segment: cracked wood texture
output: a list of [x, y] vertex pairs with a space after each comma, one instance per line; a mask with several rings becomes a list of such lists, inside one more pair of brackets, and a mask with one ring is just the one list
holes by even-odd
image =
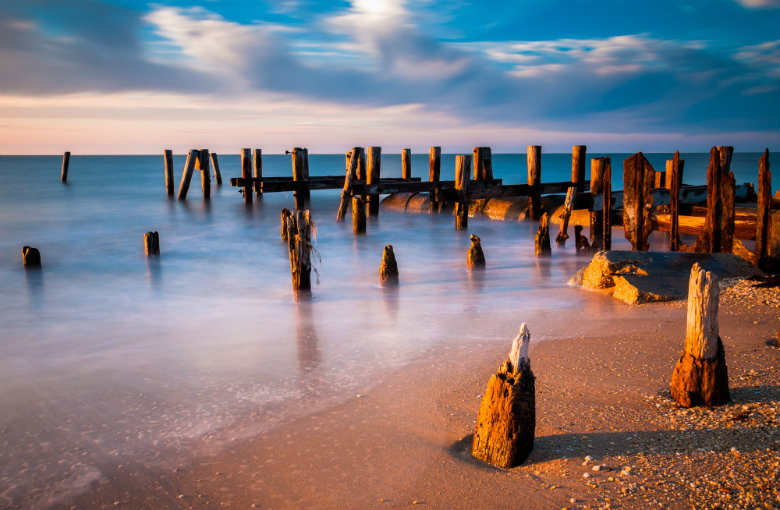
[[486, 262], [483, 250], [481, 246], [481, 239], [477, 236], [472, 234], [470, 237], [471, 245], [467, 253], [467, 267], [469, 270], [484, 269], [486, 265]]
[[549, 220], [546, 212], [542, 214], [542, 215], [538, 229], [535, 238], [535, 257], [544, 257], [551, 256], [551, 246], [549, 232]]
[[653, 206], [652, 188], [654, 183], [654, 170], [652, 166], [642, 153], [639, 152], [624, 160], [624, 204], [623, 221], [626, 239], [631, 242], [633, 251], [646, 251], [650, 248], [647, 239], [652, 230], [651, 214]]
[[758, 181], [756, 231], [755, 258], [757, 263], [760, 267], [765, 265], [768, 254], [768, 249], [770, 237], [771, 197], [771, 173], [769, 167], [769, 152], [767, 148], [761, 158], [759, 164]]
[[380, 279], [380, 284], [383, 286], [397, 284], [399, 280], [399, 272], [392, 245], [388, 245], [385, 246], [379, 271]]

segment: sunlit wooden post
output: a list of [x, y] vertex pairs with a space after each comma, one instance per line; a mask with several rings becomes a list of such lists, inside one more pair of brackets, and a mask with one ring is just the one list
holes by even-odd
[[536, 146], [528, 145], [527, 150], [528, 180], [528, 184], [531, 188], [528, 207], [528, 217], [532, 220], [540, 219], [541, 211], [541, 146]]
[[174, 181], [174, 177], [173, 160], [172, 150], [166, 149], [164, 152], [164, 173], [165, 183], [167, 195], [171, 196], [175, 195]]

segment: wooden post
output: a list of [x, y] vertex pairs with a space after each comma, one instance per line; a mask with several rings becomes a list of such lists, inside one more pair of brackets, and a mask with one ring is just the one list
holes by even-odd
[[[262, 179], [262, 150], [258, 148], [252, 149], [253, 175], [255, 179]], [[254, 182], [254, 189], [256, 194], [259, 199], [262, 198], [263, 193], [262, 186], [262, 182]]]
[[384, 286], [387, 285], [397, 285], [399, 281], [399, 273], [397, 263], [392, 245], [387, 244], [383, 251], [382, 259], [379, 271], [380, 281], [380, 285]]
[[671, 396], [680, 406], [687, 407], [703, 404], [709, 407], [724, 404], [730, 400], [727, 369], [723, 344], [719, 337], [718, 310], [719, 289], [717, 276], [713, 273], [703, 270], [697, 262], [692, 268], [689, 284], [687, 322], [684, 350], [674, 369], [671, 385]]
[[733, 240], [735, 225], [735, 195], [736, 185], [734, 176], [730, 169], [730, 165], [733, 153], [733, 147], [718, 146], [721, 162], [721, 172], [719, 186], [719, 193], [722, 206], [721, 233], [721, 239], [720, 252], [727, 253], [733, 253]]
[[180, 182], [177, 198], [180, 200], [185, 200], [190, 184], [193, 172], [197, 161], [199, 157], [199, 150], [190, 150], [186, 161]]
[[666, 171], [654, 171], [654, 179], [653, 188], [665, 188], [666, 176]]
[[481, 244], [481, 239], [477, 236], [472, 234], [470, 237], [471, 245], [467, 253], [467, 270], [484, 269], [486, 266], [486, 262], [483, 250]]
[[572, 164], [571, 181], [576, 187], [577, 192], [584, 192], [585, 188], [585, 176], [587, 156], [587, 146], [583, 145], [574, 145], [572, 149]]
[[679, 159], [679, 151], [676, 151], [672, 160], [666, 161], [667, 175], [666, 183], [670, 191], [670, 251], [679, 251], [680, 247], [679, 230], [679, 196], [681, 180], [680, 175], [683, 167], [684, 161]]
[[529, 145], [527, 148], [528, 183], [531, 188], [528, 207], [528, 217], [532, 220], [536, 220], [540, 218], [541, 210], [541, 196], [540, 192], [541, 186], [541, 146], [533, 146]]
[[673, 169], [672, 170], [673, 164], [673, 160], [666, 160], [665, 165], [665, 175], [664, 188], [671, 190], [671, 181]]
[[309, 167], [308, 148], [303, 148], [303, 179], [306, 183], [306, 186], [304, 190], [304, 200], [307, 205], [311, 203], [311, 191], [309, 185]]
[[633, 251], [646, 251], [650, 248], [647, 240], [653, 228], [650, 216], [653, 205], [652, 189], [654, 177], [654, 170], [652, 166], [642, 153], [639, 152], [624, 160], [624, 203], [623, 222], [626, 238], [631, 242]]
[[556, 246], [560, 247], [564, 247], [567, 239], [569, 238], [568, 233], [568, 225], [577, 188], [573, 185], [568, 188], [564, 206], [564, 212], [559, 231], [556, 237]]
[[493, 180], [492, 161], [492, 152], [490, 147], [473, 147], [474, 175], [474, 180]]
[[309, 210], [299, 210], [287, 219], [289, 256], [293, 289], [297, 297], [299, 292], [304, 291], [309, 291], [311, 288], [311, 253], [314, 249], [312, 242], [312, 232], [314, 224]]
[[456, 216], [456, 230], [466, 230], [468, 226], [469, 195], [468, 190], [470, 173], [471, 159], [468, 155], [456, 155], [456, 167], [455, 186], [457, 191]]
[[205, 200], [209, 200], [211, 188], [210, 180], [209, 157], [209, 149], [201, 149], [199, 155], [196, 166], [201, 171], [201, 176], [203, 195]]
[[164, 176], [167, 195], [171, 196], [175, 195], [174, 180], [173, 159], [172, 150], [166, 149], [164, 152]]
[[[304, 149], [295, 147], [292, 151], [292, 164], [293, 180], [297, 182], [302, 182], [305, 187], [307, 185], [304, 170], [305, 168]], [[299, 189], [294, 192], [295, 210], [303, 210], [306, 204], [306, 195], [305, 191], [309, 189]]]
[[574, 229], [575, 233], [575, 243], [576, 251], [577, 255], [588, 255], [590, 252], [590, 244], [587, 237], [583, 236], [582, 233], [583, 227], [580, 225], [575, 225]]
[[344, 221], [347, 209], [352, 193], [352, 184], [356, 179], [356, 175], [359, 159], [359, 147], [353, 147], [351, 154], [347, 159], [347, 166], [344, 186], [342, 192], [338, 211], [337, 212], [337, 222]]
[[41, 259], [39, 250], [36, 248], [28, 246], [24, 246], [22, 249], [23, 263], [25, 269], [40, 268], [41, 266]]
[[356, 174], [356, 178], [357, 182], [366, 183], [366, 158], [365, 149], [362, 147], [356, 147], [358, 150], [358, 154]]
[[[590, 244], [595, 251], [600, 250], [602, 245], [604, 214], [603, 208], [601, 211], [591, 211], [590, 216]], [[605, 170], [605, 158], [591, 158], [591, 167], [590, 190], [592, 197], [603, 193], [603, 178]]]
[[[367, 148], [367, 161], [368, 163], [366, 175], [366, 185], [379, 184], [380, 180], [381, 164], [381, 147], [372, 146]], [[370, 217], [375, 217], [379, 215], [379, 194], [369, 194], [367, 204], [367, 215]]]
[[603, 220], [601, 249], [606, 250], [611, 250], [612, 218], [611, 210], [612, 206], [611, 166], [611, 157], [605, 157], [602, 178], [603, 208], [602, 214]]
[[438, 197], [438, 192], [440, 177], [441, 153], [441, 147], [435, 146], [431, 146], [429, 152], [429, 180], [431, 183], [431, 190], [429, 194], [429, 212], [431, 213], [438, 212], [439, 208]]
[[217, 153], [212, 152], [210, 153], [212, 168], [213, 166], [213, 171], [215, 179], [217, 186], [222, 186], [222, 178], [220, 169], [218, 159]]
[[281, 222], [281, 226], [280, 233], [282, 241], [288, 241], [287, 220], [292, 214], [290, 210], [286, 208], [282, 208], [280, 216]]
[[549, 232], [549, 222], [547, 213], [545, 211], [541, 217], [539, 227], [536, 234], [535, 241], [535, 257], [546, 257], [551, 256], [551, 248]]
[[251, 150], [248, 148], [241, 148], [241, 164], [242, 178], [244, 181], [243, 192], [245, 204], [251, 204], [253, 200], [252, 192], [254, 187], [250, 181], [252, 173], [251, 172]]
[[159, 235], [157, 231], [145, 233], [144, 237], [145, 253], [146, 256], [159, 256], [160, 254]]
[[353, 230], [354, 235], [366, 235], [366, 208], [362, 197], [358, 196], [352, 196], [352, 208]]
[[771, 214], [771, 175], [769, 161], [769, 152], [767, 147], [759, 162], [758, 182], [757, 186], [758, 190], [756, 229], [755, 257], [756, 263], [759, 267], [765, 266], [768, 255], [768, 249], [770, 236]]
[[69, 167], [70, 153], [68, 150], [63, 156], [61, 172], [61, 182], [65, 183], [67, 180]]
[[401, 153], [402, 161], [402, 179], [405, 181], [409, 181], [412, 179], [411, 164], [411, 151], [408, 147], [404, 149], [403, 148]]
[[525, 461], [533, 449], [535, 430], [535, 377], [531, 369], [528, 351], [531, 336], [527, 326], [523, 323], [517, 336], [514, 340], [509, 357], [491, 377], [481, 402], [472, 444], [472, 456], [500, 467], [511, 468]]

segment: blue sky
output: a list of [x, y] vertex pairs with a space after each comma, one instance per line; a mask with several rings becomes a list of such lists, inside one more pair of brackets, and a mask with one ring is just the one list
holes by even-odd
[[417, 150], [441, 144], [446, 152], [463, 151], [474, 145], [490, 145], [501, 152], [522, 152], [527, 144], [542, 144], [546, 150], [569, 150], [572, 144], [586, 143], [596, 151], [634, 151], [706, 150], [714, 144], [728, 144], [742, 150], [780, 149], [780, 0], [690, 0], [642, 2], [613, 0], [531, 0], [508, 2], [365, 0], [327, 2], [301, 1], [197, 1], [0, 0], [0, 141], [1, 153], [55, 153], [68, 148], [85, 153], [155, 153], [164, 148], [210, 147], [221, 152], [236, 152], [242, 146], [260, 146], [270, 153], [302, 145], [319, 152], [341, 152], [354, 145], [381, 145], [391, 150], [409, 146]]

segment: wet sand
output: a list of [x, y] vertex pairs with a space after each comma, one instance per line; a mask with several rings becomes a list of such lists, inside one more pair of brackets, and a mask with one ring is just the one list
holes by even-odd
[[[189, 464], [166, 470], [128, 464], [102, 466], [104, 477], [86, 493], [60, 502], [55, 507], [96, 508], [407, 508], [763, 508], [780, 508], [780, 350], [769, 343], [776, 342], [780, 301], [778, 288], [756, 292], [744, 286], [722, 293], [720, 318], [733, 402], [715, 409], [680, 410], [667, 396], [673, 366], [682, 350], [685, 327], [685, 304], [681, 302], [641, 305], [637, 316], [599, 328], [601, 334], [578, 335], [587, 326], [572, 322], [570, 334], [532, 344], [530, 356], [537, 383], [537, 426], [535, 448], [526, 464], [509, 470], [496, 469], [469, 456], [471, 436], [481, 396], [490, 376], [507, 354], [511, 342], [458, 341], [427, 351], [412, 364], [390, 374], [376, 373], [376, 386], [362, 395], [222, 449], [211, 449], [204, 437], [201, 455]], [[531, 326], [533, 336], [545, 333]]]

